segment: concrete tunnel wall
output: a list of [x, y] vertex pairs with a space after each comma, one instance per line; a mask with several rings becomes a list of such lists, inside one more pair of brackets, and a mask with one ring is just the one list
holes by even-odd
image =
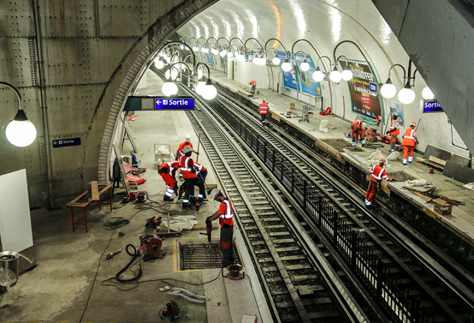
[[[0, 118], [1, 122], [0, 145], [2, 156], [0, 175], [26, 167], [31, 208], [48, 206], [48, 163], [52, 169], [52, 187], [56, 203], [64, 203], [87, 188], [91, 180], [106, 181], [108, 174], [107, 163], [115, 123], [128, 92], [143, 64], [156, 47], [163, 43], [169, 35], [193, 16], [218, 0], [124, 1], [110, 0], [57, 1], [34, 0], [30, 1], [1, 1], [0, 6], [0, 79], [18, 88], [29, 120], [35, 124], [38, 134], [36, 141], [26, 148], [13, 147], [5, 138], [5, 127], [16, 114], [17, 100], [12, 90], [1, 87], [0, 92]], [[45, 138], [40, 92], [40, 61], [44, 61], [44, 89], [49, 127], [49, 138]], [[53, 149], [52, 140], [81, 138], [81, 145]], [[38, 57], [36, 46], [35, 7], [39, 16], [41, 42], [43, 57]], [[46, 155], [46, 144], [51, 150], [51, 160]]]
[[[294, 51], [302, 50], [308, 54], [316, 61], [319, 56], [326, 55], [332, 59], [334, 49], [339, 42], [346, 40], [354, 41], [361, 49], [371, 64], [378, 82], [383, 83], [387, 80], [389, 68], [396, 63], [403, 65], [407, 70], [410, 57], [397, 38], [398, 33], [390, 28], [371, 0], [286, 0], [260, 1], [258, 7], [253, 0], [240, 0], [238, 7], [232, 0], [223, 0], [195, 17], [177, 32], [186, 39], [203, 37], [211, 44], [216, 43], [211, 37], [240, 38], [244, 41], [252, 37], [257, 38], [263, 45], [269, 39], [275, 37], [280, 39], [289, 51], [296, 41], [303, 38], [309, 40], [314, 46], [317, 53], [305, 42], [296, 43]], [[416, 97], [414, 102], [408, 105], [402, 105], [406, 125], [413, 121], [417, 122], [421, 119], [417, 132], [420, 143], [416, 149], [423, 151], [431, 145], [468, 158], [469, 153], [455, 129], [459, 130], [465, 143], [472, 142], [471, 137], [460, 130], [469, 120], [471, 125], [474, 117], [464, 114], [465, 119], [460, 122], [448, 114], [454, 125], [450, 124], [445, 113], [420, 113], [421, 92], [427, 84], [417, 72], [415, 89]], [[341, 81], [338, 85], [328, 81], [323, 81], [324, 108], [330, 106], [335, 114], [350, 121], [361, 117], [352, 112], [350, 92], [346, 82]], [[427, 24], [413, 22], [418, 38], [410, 37], [411, 46], [425, 42], [424, 37], [434, 43], [431, 37], [432, 29], [426, 28]], [[337, 49], [336, 56], [344, 55], [349, 59], [364, 60], [358, 49], [350, 43], [344, 43]], [[444, 87], [431, 87], [447, 111], [458, 107], [443, 99], [446, 94]], [[403, 74], [400, 69], [394, 68], [390, 76], [399, 91], [403, 86]], [[400, 6], [391, 3], [405, 4], [409, 1], [388, 1], [374, 1], [387, 4], [387, 14], [405, 11], [391, 8]], [[426, 50], [423, 57], [437, 57], [439, 65], [450, 60], [439, 52], [433, 53]], [[396, 96], [388, 100], [380, 97], [384, 104], [385, 117], [388, 113], [390, 105], [401, 104]], [[443, 35], [443, 41], [449, 42], [455, 32], [451, 31]], [[247, 47], [260, 48], [254, 40], [247, 42]], [[277, 43], [270, 42], [268, 47], [274, 47], [281, 51], [284, 49]], [[447, 67], [445, 66], [442, 71], [434, 70], [441, 79]], [[430, 15], [417, 11], [413, 15], [425, 17]], [[330, 69], [326, 59], [322, 60], [325, 70]], [[315, 104], [314, 98], [310, 99], [305, 97], [305, 101]], [[296, 98], [296, 91], [285, 94]], [[274, 67], [273, 72], [275, 77], [280, 70]], [[232, 44], [241, 46], [240, 41], [234, 40]], [[434, 7], [425, 0], [425, 7]], [[268, 74], [264, 73], [261, 77], [268, 79]], [[277, 81], [269, 86], [275, 89]], [[455, 69], [462, 69], [461, 63]], [[418, 68], [422, 68], [415, 59]], [[220, 44], [226, 44], [223, 39]], [[422, 71], [423, 77], [427, 74]], [[453, 145], [453, 136], [456, 140]], [[474, 32], [471, 27], [469, 32]], [[205, 41], [201, 38], [199, 42]]]

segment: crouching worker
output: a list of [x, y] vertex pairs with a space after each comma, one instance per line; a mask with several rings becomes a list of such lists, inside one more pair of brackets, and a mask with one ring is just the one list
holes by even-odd
[[372, 202], [377, 192], [379, 183], [384, 179], [388, 181], [391, 181], [383, 167], [386, 163], [386, 159], [385, 158], [381, 158], [378, 165], [373, 166], [370, 171], [370, 180], [368, 189], [366, 195], [365, 202], [367, 206], [373, 205], [372, 204]]
[[193, 151], [191, 147], [186, 146], [182, 149], [185, 155], [181, 157], [180, 161], [180, 165], [181, 173], [185, 182], [186, 191], [184, 196], [183, 203], [183, 207], [187, 207], [190, 206], [189, 200], [190, 196], [194, 196], [194, 187], [196, 184], [199, 188], [198, 202], [201, 203], [204, 199], [206, 197], [206, 193], [203, 181], [197, 176], [195, 167], [194, 166], [194, 162], [191, 157], [190, 157]]
[[365, 129], [363, 122], [360, 120], [355, 120], [352, 125], [351, 128], [352, 146], [355, 147], [358, 140], [361, 140], [361, 144], [365, 146], [365, 142], [364, 131], [365, 133], [364, 127]]
[[166, 185], [166, 191], [164, 195], [164, 201], [173, 201], [172, 196], [174, 192], [176, 195], [177, 188], [176, 178], [175, 176], [176, 172], [179, 167], [179, 161], [170, 161], [164, 163], [158, 167], [158, 172], [162, 177]]
[[217, 212], [216, 212], [211, 216], [206, 219], [206, 224], [209, 222], [219, 218], [219, 222], [221, 227], [220, 240], [221, 249], [222, 257], [222, 267], [226, 267], [233, 263], [232, 249], [233, 229], [233, 207], [230, 199], [226, 197], [219, 191], [214, 197], [214, 200], [221, 203]]

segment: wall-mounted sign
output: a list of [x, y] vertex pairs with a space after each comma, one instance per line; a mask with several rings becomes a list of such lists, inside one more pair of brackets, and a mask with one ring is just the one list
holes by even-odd
[[53, 148], [57, 148], [70, 146], [74, 146], [81, 145], [81, 139], [79, 138], [73, 138], [69, 139], [63, 139], [53, 140]]
[[[281, 70], [282, 72], [284, 84], [285, 87], [292, 89], [296, 91], [297, 91], [298, 87], [297, 84], [298, 80], [297, 79], [298, 77], [296, 72], [295, 67], [292, 63], [291, 65], [291, 70], [287, 72]], [[280, 66], [287, 58], [287, 53], [285, 52], [276, 52], [277, 56], [280, 60]]]
[[420, 103], [420, 109], [422, 113], [440, 112], [444, 112], [440, 104], [437, 100], [421, 100]]
[[[306, 55], [306, 58], [303, 54], [298, 53], [295, 56], [301, 79], [301, 91], [306, 94], [313, 96], [321, 96], [322, 94], [321, 87], [320, 83], [313, 80], [312, 76], [316, 69], [310, 55]], [[301, 70], [300, 66], [304, 61], [305, 58], [310, 67], [308, 71], [305, 72]]]
[[370, 67], [367, 62], [351, 60], [346, 61], [342, 59], [340, 62], [344, 70], [348, 64], [353, 74], [353, 78], [348, 82], [353, 108], [353, 112], [363, 115], [370, 118], [375, 119], [382, 115], [381, 106], [377, 91], [377, 81]]
[[194, 99], [192, 98], [175, 98], [177, 99], [169, 98], [156, 98], [155, 101], [155, 110], [193, 110], [194, 108]]

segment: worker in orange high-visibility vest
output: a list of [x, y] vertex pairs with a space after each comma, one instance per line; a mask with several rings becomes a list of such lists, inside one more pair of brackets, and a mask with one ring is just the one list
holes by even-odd
[[[189, 146], [192, 150], [192, 152], [197, 153], [195, 154], [199, 155], [199, 153], [193, 150], [193, 145], [191, 142], [191, 136], [186, 134], [185, 141], [180, 143], [176, 153], [176, 160], [180, 162], [182, 157], [184, 156], [184, 152], [183, 151], [184, 147]], [[183, 178], [181, 172], [179, 174], [179, 178], [181, 179]]]
[[194, 196], [194, 187], [195, 185], [199, 187], [198, 202], [201, 203], [206, 197], [206, 193], [203, 181], [197, 176], [195, 167], [194, 166], [194, 162], [191, 158], [192, 148], [189, 146], [187, 146], [182, 149], [185, 154], [180, 161], [180, 167], [181, 173], [185, 182], [186, 191], [184, 196], [183, 203], [183, 208], [190, 206], [190, 196]]
[[404, 146], [403, 164], [406, 165], [407, 161], [411, 163], [413, 161], [413, 157], [414, 149], [417, 142], [418, 144], [418, 140], [415, 134], [415, 129], [416, 123], [411, 121], [410, 128], [406, 129], [404, 135], [402, 143], [403, 148]]
[[166, 191], [164, 195], [164, 201], [173, 201], [172, 197], [173, 193], [176, 193], [177, 189], [177, 185], [175, 175], [176, 172], [179, 167], [179, 161], [170, 161], [164, 163], [158, 167], [158, 172], [162, 177], [165, 182], [166, 186]]
[[255, 94], [256, 90], [256, 88], [257, 82], [255, 80], [251, 80], [249, 83], [250, 86], [251, 84], [251, 89], [250, 93]]
[[364, 135], [365, 129], [366, 128], [364, 123], [360, 120], [355, 120], [351, 126], [351, 128], [352, 146], [355, 147], [358, 140], [361, 140], [361, 144], [364, 145], [366, 144]]
[[395, 144], [396, 144], [398, 140], [398, 136], [400, 132], [399, 130], [400, 126], [399, 123], [398, 116], [395, 112], [392, 116], [393, 118], [389, 131], [386, 132], [386, 134], [390, 134], [391, 138], [390, 142], [391, 144], [391, 150], [389, 151], [394, 152], [395, 150]]
[[263, 101], [260, 105], [259, 112], [261, 116], [261, 120], [264, 125], [266, 122], [266, 118], [269, 108], [267, 103], [265, 99], [263, 99]]
[[220, 240], [222, 257], [222, 267], [226, 267], [233, 262], [232, 250], [233, 228], [234, 223], [233, 218], [234, 215], [232, 202], [219, 191], [214, 197], [214, 200], [221, 203], [219, 209], [210, 217], [206, 218], [206, 224], [218, 218], [221, 228]]
[[386, 163], [386, 159], [385, 158], [381, 158], [378, 165], [373, 166], [370, 171], [370, 180], [368, 189], [366, 195], [365, 202], [367, 206], [370, 206], [377, 192], [379, 183], [384, 179], [388, 181], [391, 181], [383, 167]]

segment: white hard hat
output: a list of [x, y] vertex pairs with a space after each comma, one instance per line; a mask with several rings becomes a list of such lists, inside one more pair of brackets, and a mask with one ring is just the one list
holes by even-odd
[[191, 136], [190, 135], [186, 135], [185, 140], [186, 142], [190, 142], [191, 140]]
[[183, 149], [183, 153], [186, 154], [190, 152], [192, 152], [193, 149], [189, 146], [185, 146]]
[[362, 124], [362, 128], [367, 128], [368, 124], [364, 122]]

